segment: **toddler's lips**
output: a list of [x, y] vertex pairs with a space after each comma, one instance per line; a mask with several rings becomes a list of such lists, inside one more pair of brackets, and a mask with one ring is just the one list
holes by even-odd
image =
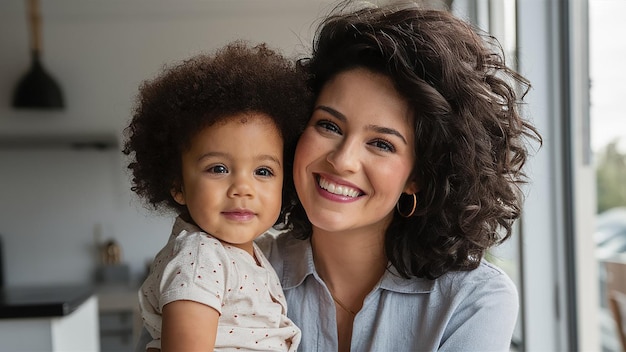
[[228, 211], [222, 212], [223, 216], [230, 220], [237, 221], [248, 221], [254, 218], [257, 215], [253, 212], [248, 210], [235, 210], [233, 211]]

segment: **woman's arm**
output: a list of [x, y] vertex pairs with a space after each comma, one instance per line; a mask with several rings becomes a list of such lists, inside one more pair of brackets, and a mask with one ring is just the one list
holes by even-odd
[[516, 324], [519, 307], [519, 298], [513, 282], [505, 274], [501, 274], [484, 281], [463, 288], [469, 291], [455, 311], [449, 322], [445, 337], [439, 351], [497, 351], [506, 352], [510, 351], [511, 338]]
[[219, 315], [218, 311], [206, 305], [197, 302], [185, 300], [179, 300], [167, 304], [163, 307], [162, 314], [162, 328], [161, 347], [163, 352], [174, 351], [212, 351], [215, 345]]

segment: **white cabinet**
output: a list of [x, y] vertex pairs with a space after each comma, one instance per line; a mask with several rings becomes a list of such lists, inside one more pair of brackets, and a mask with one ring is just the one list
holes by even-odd
[[0, 319], [0, 351], [24, 352], [29, 351], [49, 351], [53, 352], [80, 351], [100, 351], [98, 328], [98, 305], [96, 296], [91, 296], [74, 311], [67, 315], [51, 317], [17, 318]]

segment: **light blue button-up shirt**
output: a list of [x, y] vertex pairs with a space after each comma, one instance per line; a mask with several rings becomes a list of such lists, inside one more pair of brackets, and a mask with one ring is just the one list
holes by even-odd
[[[509, 351], [511, 339], [519, 308], [517, 290], [507, 275], [495, 266], [484, 261], [474, 271], [451, 272], [433, 280], [416, 278], [402, 279], [392, 266], [365, 299], [363, 306], [354, 319], [351, 350], [357, 352], [373, 351], [388, 352], [419, 351]], [[302, 331], [302, 339], [298, 350], [308, 352], [316, 351], [327, 352], [337, 351], [338, 344], [335, 306], [329, 291], [315, 270], [310, 240], [297, 240], [287, 232], [275, 238], [268, 234], [258, 238], [257, 243], [277, 272], [284, 290], [288, 306], [288, 316]], [[144, 330], [136, 350], [141, 352], [150, 335]]]
[[[483, 261], [474, 271], [452, 272], [434, 280], [416, 278], [402, 279], [392, 266], [365, 299], [363, 306], [354, 319], [351, 351], [509, 351], [511, 339], [519, 307], [517, 290], [507, 275], [495, 266]], [[338, 344], [335, 306], [329, 291], [315, 270], [310, 240], [298, 240], [286, 232], [274, 240], [270, 235], [263, 236], [257, 242], [277, 272], [283, 286], [288, 305], [288, 316], [302, 329], [302, 341], [298, 351], [337, 351]]]

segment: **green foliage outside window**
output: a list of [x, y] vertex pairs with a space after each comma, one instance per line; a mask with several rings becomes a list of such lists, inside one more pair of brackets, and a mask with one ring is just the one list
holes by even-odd
[[600, 151], [597, 157], [596, 177], [597, 193], [597, 212], [601, 213], [613, 207], [626, 206], [626, 150], [620, 147], [620, 140], [616, 139], [609, 143], [604, 149]]

